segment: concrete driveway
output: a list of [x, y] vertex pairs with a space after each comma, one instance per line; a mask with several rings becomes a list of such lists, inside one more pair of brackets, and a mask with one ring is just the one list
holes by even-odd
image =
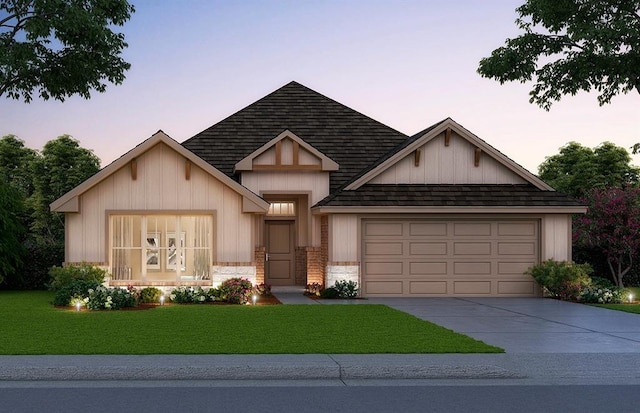
[[384, 304], [426, 320], [502, 348], [508, 353], [640, 353], [640, 315], [633, 314], [549, 299], [537, 298], [371, 298], [363, 302]]

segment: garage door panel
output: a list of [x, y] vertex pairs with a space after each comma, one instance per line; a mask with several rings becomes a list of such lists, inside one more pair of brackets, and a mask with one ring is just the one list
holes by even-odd
[[440, 276], [444, 275], [446, 276], [448, 272], [446, 267], [448, 267], [446, 262], [411, 262], [409, 266], [410, 268], [410, 275], [423, 275], [427, 276], [438, 275]]
[[367, 262], [365, 265], [366, 273], [374, 276], [378, 275], [401, 276], [403, 275], [403, 262]]
[[491, 275], [491, 262], [453, 262], [453, 275]]
[[454, 255], [491, 255], [491, 242], [471, 242], [473, 243], [465, 242], [454, 242], [453, 245]]
[[369, 281], [365, 283], [365, 290], [366, 294], [375, 294], [394, 295], [398, 295], [403, 294], [402, 281]]
[[498, 262], [498, 274], [503, 275], [518, 275], [528, 278], [529, 276], [523, 274], [527, 269], [536, 264], [531, 261], [529, 262]]
[[498, 294], [519, 295], [533, 295], [535, 291], [535, 286], [533, 281], [498, 281]]
[[460, 223], [453, 223], [454, 230], [452, 235], [459, 236], [491, 236], [491, 231], [492, 227], [491, 223], [482, 223], [472, 222], [474, 223], [466, 222], [462, 222]]
[[410, 242], [410, 255], [447, 255], [447, 242]]
[[365, 223], [365, 236], [382, 236], [386, 237], [395, 236], [403, 236], [403, 224], [400, 222], [395, 222], [391, 223]]
[[448, 223], [410, 223], [409, 226], [410, 230], [409, 236], [447, 236]]
[[409, 284], [410, 294], [435, 294], [442, 295], [447, 294], [447, 281], [411, 281]]
[[365, 245], [365, 253], [372, 256], [387, 255], [403, 255], [403, 242], [367, 242]]
[[475, 294], [482, 295], [486, 295], [491, 293], [491, 281], [454, 281], [453, 285], [454, 289], [453, 294], [465, 294], [470, 295]]
[[534, 222], [498, 222], [498, 236], [533, 236], [536, 234], [536, 230], [537, 226]]
[[517, 255], [534, 256], [536, 253], [536, 242], [498, 242], [498, 255]]

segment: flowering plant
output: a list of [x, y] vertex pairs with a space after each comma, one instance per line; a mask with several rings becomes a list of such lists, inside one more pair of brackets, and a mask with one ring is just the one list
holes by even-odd
[[588, 303], [597, 303], [601, 304], [618, 303], [622, 303], [627, 295], [627, 291], [624, 289], [616, 287], [599, 287], [588, 287], [583, 289], [578, 299], [583, 302]]
[[246, 279], [237, 277], [226, 280], [219, 287], [220, 294], [222, 299], [232, 304], [245, 304], [249, 302], [252, 291], [252, 285], [250, 281]]
[[265, 296], [270, 296], [272, 295], [271, 290], [271, 284], [261, 283], [254, 287], [254, 293], [258, 295]]
[[108, 288], [101, 286], [99, 286], [94, 289], [92, 288], [87, 291], [88, 295], [85, 300], [87, 308], [91, 310], [100, 310], [104, 309], [111, 310], [116, 310], [127, 307], [135, 307], [137, 304], [137, 294], [133, 291], [129, 289], [115, 288]]
[[321, 292], [323, 289], [323, 285], [319, 283], [315, 282], [314, 283], [310, 283], [306, 285], [304, 293], [306, 295], [316, 296], [320, 296]]
[[191, 287], [181, 286], [183, 287], [178, 287], [172, 290], [169, 297], [172, 302], [179, 303], [203, 303], [207, 301], [212, 301], [214, 300], [212, 295], [205, 291], [200, 287]]

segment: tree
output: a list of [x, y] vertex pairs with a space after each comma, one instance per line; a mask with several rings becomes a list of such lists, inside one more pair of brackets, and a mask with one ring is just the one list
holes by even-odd
[[20, 191], [24, 198], [31, 196], [33, 192], [33, 180], [30, 165], [38, 156], [36, 150], [24, 147], [24, 142], [13, 135], [6, 135], [0, 139], [0, 177], [4, 177], [6, 182], [10, 184]]
[[623, 287], [623, 278], [632, 268], [640, 247], [640, 189], [627, 186], [620, 188], [598, 189], [591, 192], [590, 196], [582, 200], [589, 206], [587, 214], [574, 218], [574, 241], [577, 245], [601, 250], [605, 256], [612, 276], [617, 286]]
[[93, 152], [87, 149], [80, 147], [79, 142], [68, 135], [63, 135], [46, 143], [39, 157], [32, 164], [34, 192], [29, 201], [34, 211], [30, 230], [35, 234], [53, 240], [64, 242], [64, 227], [62, 218], [59, 213], [52, 213], [49, 208], [50, 203], [66, 193], [100, 170], [100, 160]]
[[489, 57], [481, 59], [478, 70], [483, 77], [492, 78], [503, 84], [508, 81], [530, 82], [535, 76], [535, 83], [530, 93], [530, 102], [548, 110], [554, 101], [559, 101], [563, 95], [574, 95], [579, 91], [597, 90], [600, 105], [611, 102], [612, 97], [620, 93], [626, 93], [634, 89], [640, 94], [640, 0], [527, 0], [525, 4], [517, 8], [518, 18], [515, 23], [524, 33], [513, 39], [507, 39], [504, 46], [494, 50]]
[[538, 173], [541, 179], [546, 182], [557, 190], [577, 198], [587, 195], [594, 188], [622, 187], [624, 185], [637, 185], [640, 179], [640, 169], [630, 164], [631, 158], [627, 150], [612, 143], [606, 142], [592, 149], [575, 142], [571, 142], [560, 148], [559, 154], [547, 157], [543, 163], [539, 166]]
[[105, 81], [120, 85], [125, 78], [124, 73], [131, 66], [120, 57], [123, 49], [127, 47], [123, 34], [113, 32], [111, 26], [123, 26], [134, 11], [134, 7], [124, 0], [0, 0], [0, 95], [30, 102], [35, 91], [44, 100], [51, 98], [63, 101], [68, 97], [76, 94], [88, 99], [92, 90], [103, 92], [107, 89]]
[[24, 249], [21, 243], [24, 230], [20, 217], [22, 208], [24, 203], [19, 191], [11, 186], [0, 176], [0, 285], [17, 272], [23, 261], [24, 253]]

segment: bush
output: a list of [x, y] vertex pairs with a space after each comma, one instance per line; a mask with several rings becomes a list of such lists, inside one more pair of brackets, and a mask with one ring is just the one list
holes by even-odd
[[64, 260], [64, 241], [48, 241], [29, 237], [23, 244], [27, 252], [21, 269], [11, 279], [6, 281], [11, 289], [26, 289], [30, 290], [37, 289], [47, 289], [51, 283], [50, 270], [55, 265], [61, 265]]
[[525, 273], [532, 276], [551, 296], [564, 300], [576, 300], [583, 289], [591, 285], [591, 280], [590, 275], [593, 271], [589, 264], [578, 264], [551, 260], [547, 260], [542, 263], [529, 268]]
[[100, 285], [96, 288], [88, 290], [88, 300], [86, 300], [86, 305], [89, 310], [117, 310], [128, 307], [135, 307], [137, 304], [137, 297], [134, 289], [108, 288]]
[[311, 283], [306, 285], [304, 293], [305, 295], [320, 296], [323, 289], [323, 285], [319, 283]]
[[56, 292], [54, 299], [53, 304], [57, 306], [69, 306], [73, 301], [82, 300], [89, 295], [88, 291], [100, 287], [101, 283], [89, 280], [76, 280], [61, 286]]
[[358, 294], [358, 290], [357, 283], [353, 281], [341, 280], [335, 282], [334, 288], [337, 290], [339, 298], [346, 299], [356, 298]]
[[605, 304], [614, 303], [616, 304], [621, 303], [628, 297], [628, 291], [622, 288], [613, 286], [609, 287], [590, 286], [583, 289], [579, 297], [579, 300], [586, 303], [594, 303]]
[[229, 303], [236, 304], [244, 304], [248, 303], [251, 297], [252, 289], [252, 285], [250, 281], [242, 278], [233, 278], [226, 280], [220, 285], [219, 289], [223, 300]]
[[211, 296], [200, 287], [183, 287], [185, 286], [173, 289], [170, 294], [170, 298], [172, 302], [177, 303], [204, 303], [207, 301], [212, 301]]
[[141, 290], [139, 294], [139, 303], [158, 303], [163, 292], [157, 288], [153, 287], [146, 287]]
[[254, 288], [254, 293], [259, 295], [262, 296], [270, 296], [272, 295], [271, 290], [271, 285], [264, 283], [263, 283], [256, 285]]
[[334, 299], [339, 298], [339, 293], [337, 289], [333, 287], [329, 287], [324, 289], [320, 291], [320, 297], [326, 299]]
[[71, 265], [63, 267], [59, 267], [55, 266], [51, 268], [49, 272], [51, 279], [49, 286], [51, 290], [56, 291], [68, 284], [78, 281], [90, 281], [102, 284], [107, 274], [106, 270], [84, 263], [77, 265]]

